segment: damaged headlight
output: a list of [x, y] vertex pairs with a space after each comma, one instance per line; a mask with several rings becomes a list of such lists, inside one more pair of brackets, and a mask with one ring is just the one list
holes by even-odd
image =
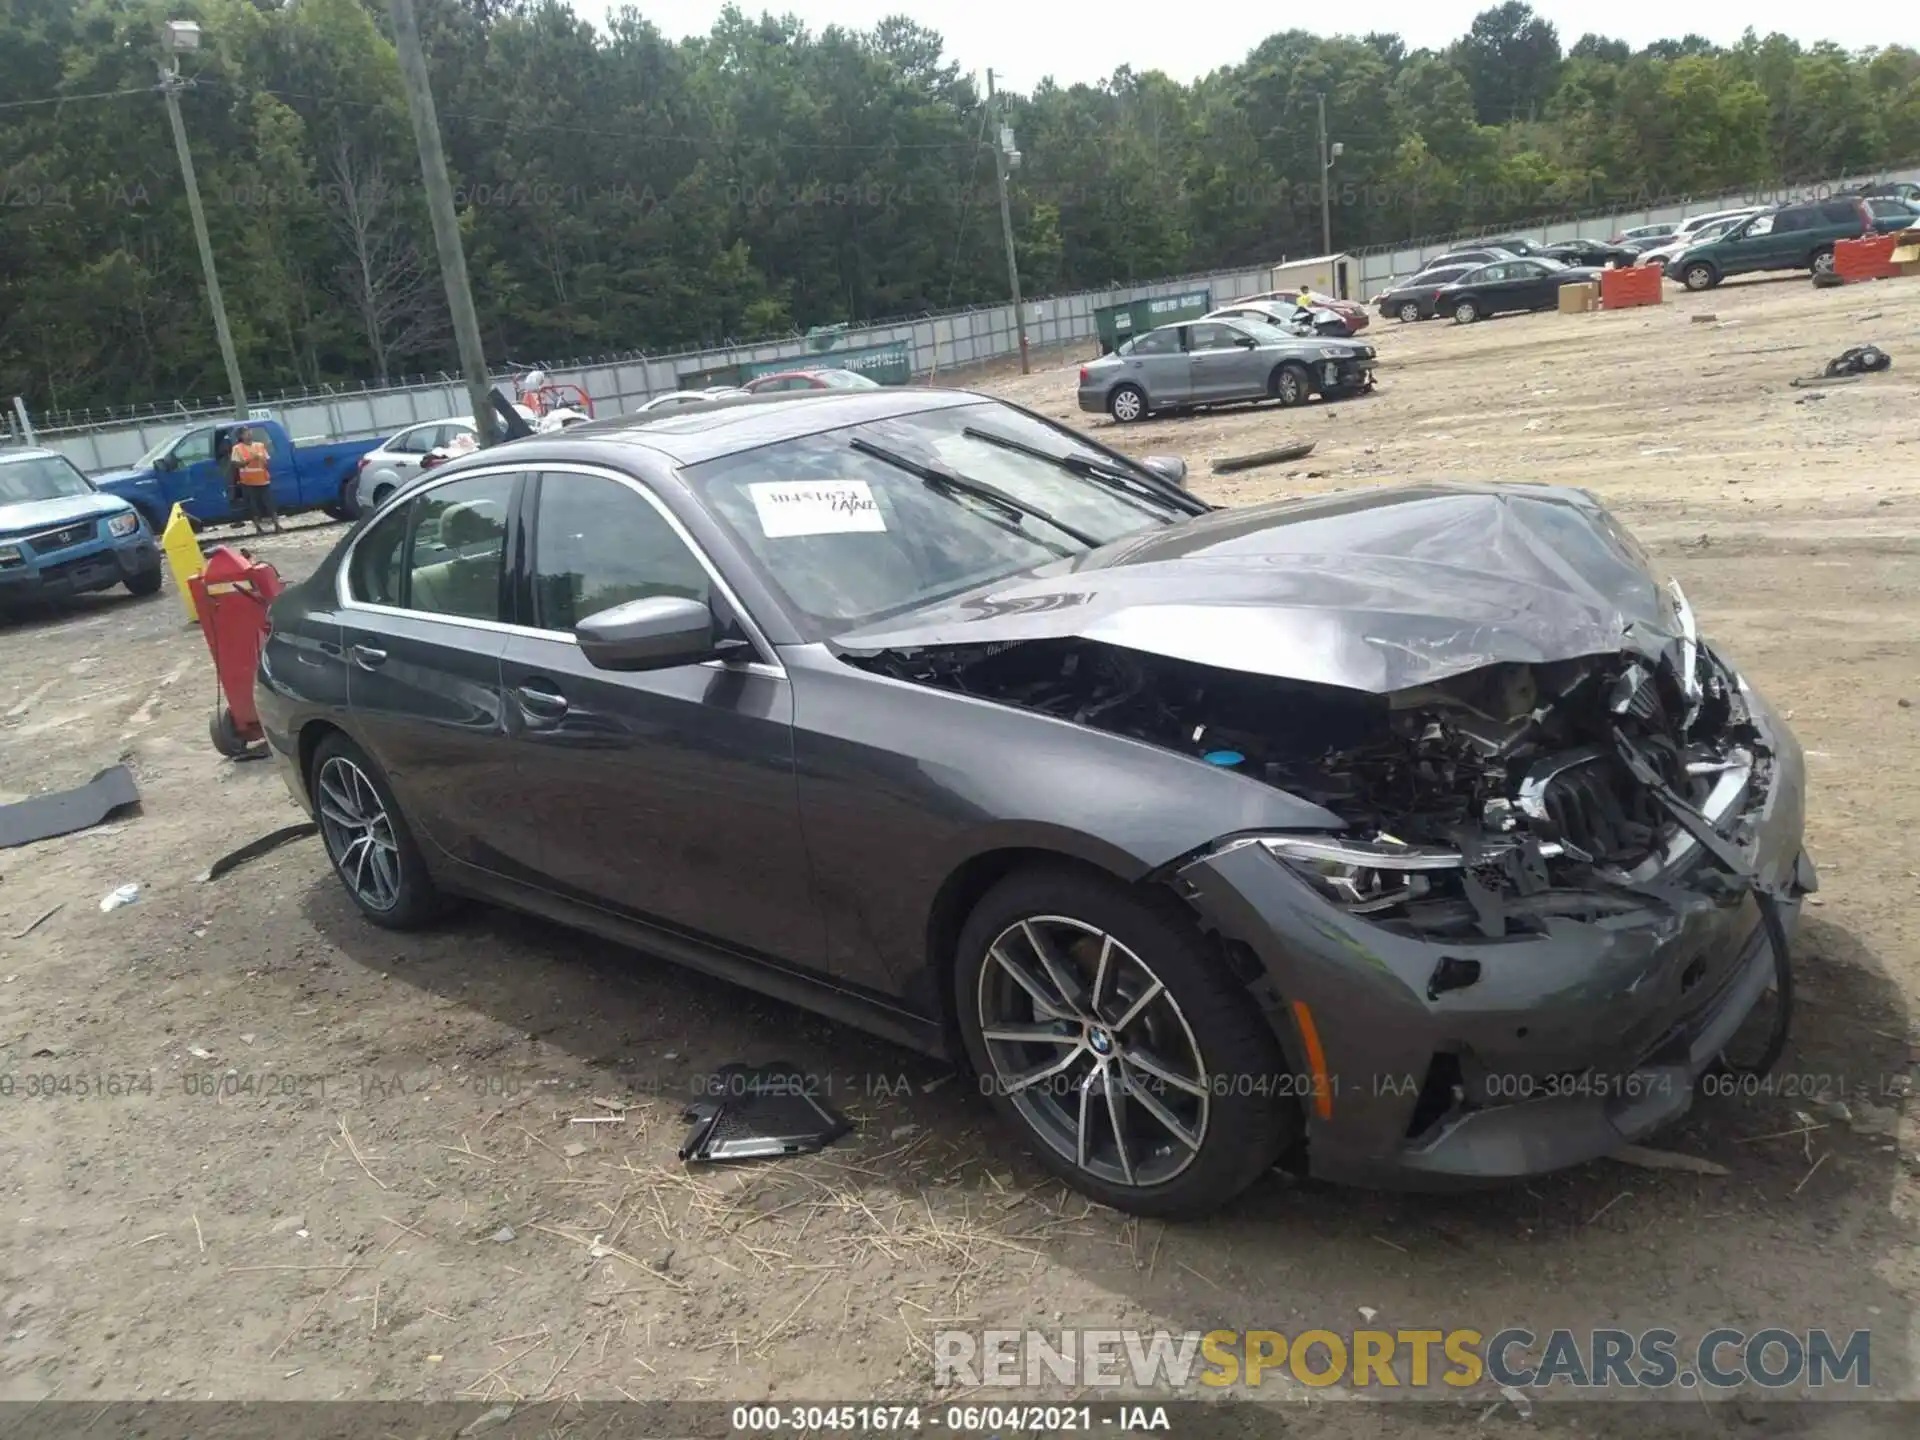
[[1431, 893], [1432, 883], [1426, 872], [1463, 870], [1467, 862], [1460, 852], [1440, 847], [1400, 844], [1387, 837], [1371, 842], [1322, 837], [1264, 836], [1257, 842], [1280, 859], [1328, 899], [1354, 915], [1388, 910]]

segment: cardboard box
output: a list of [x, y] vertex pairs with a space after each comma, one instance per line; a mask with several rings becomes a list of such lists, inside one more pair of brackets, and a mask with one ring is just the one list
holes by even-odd
[[1579, 282], [1562, 285], [1558, 291], [1558, 308], [1560, 313], [1567, 314], [1589, 313], [1594, 309], [1596, 298], [1596, 286], [1590, 282]]

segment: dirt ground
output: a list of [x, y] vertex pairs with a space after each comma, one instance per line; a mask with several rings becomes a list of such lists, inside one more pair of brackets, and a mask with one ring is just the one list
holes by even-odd
[[[1074, 411], [1072, 358], [976, 382], [1140, 453], [1184, 454], [1202, 495], [1226, 503], [1420, 478], [1554, 481], [1595, 489], [1684, 582], [1707, 631], [1790, 716], [1810, 758], [1810, 845], [1824, 884], [1802, 930], [1799, 1021], [1773, 1095], [1703, 1101], [1657, 1144], [1724, 1164], [1726, 1177], [1601, 1164], [1487, 1194], [1438, 1198], [1346, 1191], [1274, 1178], [1204, 1225], [1138, 1223], [1072, 1198], [1008, 1141], [966, 1085], [887, 1045], [596, 940], [481, 908], [424, 937], [391, 936], [360, 921], [309, 838], [207, 884], [197, 878], [220, 852], [301, 818], [268, 765], [222, 762], [207, 742], [212, 666], [176, 595], [96, 597], [0, 627], [0, 802], [77, 783], [123, 759], [139, 778], [140, 814], [0, 859], [0, 1399], [849, 1399], [930, 1394], [929, 1335], [945, 1327], [1475, 1327], [1871, 1329], [1874, 1393], [1918, 1397], [1920, 1140], [1903, 1099], [1920, 1050], [1913, 903], [1920, 880], [1920, 281], [1816, 291], [1803, 281], [1739, 284], [1642, 311], [1373, 328], [1382, 358], [1375, 395], [1288, 412], [1262, 407], [1121, 428]], [[828, 1075], [859, 1130], [822, 1156], [717, 1173], [689, 1171], [675, 1159], [690, 1084], [719, 1063], [783, 1057]], [[1271, 1386], [1291, 1434], [1429, 1434], [1440, 1421]], [[1622, 1422], [1622, 1433], [1812, 1433], [1813, 1420], [1749, 1398]], [[1869, 339], [1896, 356], [1890, 373], [1817, 390], [1788, 385], [1846, 346]], [[248, 545], [291, 579], [305, 574], [342, 532], [317, 523]], [[1300, 437], [1318, 445], [1297, 465], [1213, 479], [1206, 462]], [[1528, 1425], [1483, 1387], [1448, 1411], [1466, 1433]], [[1609, 1411], [1551, 1420], [1538, 1405], [1529, 1428], [1615, 1434]], [[1835, 1413], [1818, 1434], [1863, 1434], [1860, 1412]], [[98, 902], [128, 881], [138, 902], [104, 913]]]

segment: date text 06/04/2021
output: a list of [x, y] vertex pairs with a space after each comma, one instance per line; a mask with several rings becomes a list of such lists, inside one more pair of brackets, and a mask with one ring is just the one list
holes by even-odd
[[837, 1405], [797, 1404], [738, 1405], [731, 1408], [730, 1427], [735, 1435], [817, 1434], [824, 1431], [880, 1433], [939, 1431], [958, 1436], [1017, 1434], [1054, 1435], [1102, 1430], [1171, 1432], [1173, 1428], [1166, 1406], [1151, 1404], [963, 1404], [933, 1405], [862, 1403]]

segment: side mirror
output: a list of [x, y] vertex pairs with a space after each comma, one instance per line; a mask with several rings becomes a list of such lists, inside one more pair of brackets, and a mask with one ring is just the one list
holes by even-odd
[[1236, 343], [1240, 348], [1253, 349], [1258, 348], [1258, 342], [1253, 336], [1245, 335], [1239, 335], [1236, 339]]
[[1187, 473], [1187, 465], [1183, 458], [1172, 456], [1149, 456], [1143, 458], [1140, 463], [1163, 478], [1184, 489]]
[[657, 596], [627, 602], [590, 615], [576, 623], [573, 633], [586, 659], [597, 668], [620, 671], [638, 671], [670, 668], [715, 658], [721, 649], [716, 618], [707, 603], [685, 597]]
[[173, 454], [159, 456], [155, 461], [153, 467], [155, 471], [165, 473], [177, 469], [179, 462]]

